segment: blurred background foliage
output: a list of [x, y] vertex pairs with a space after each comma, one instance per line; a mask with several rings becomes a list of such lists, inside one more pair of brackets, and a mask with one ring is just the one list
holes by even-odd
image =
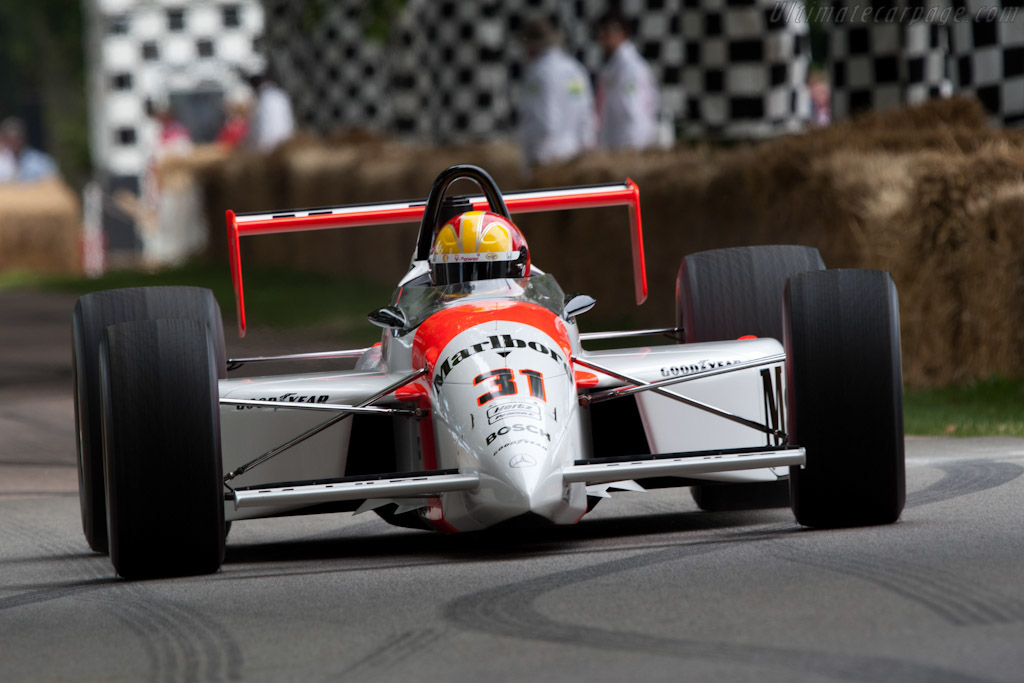
[[84, 20], [81, 0], [35, 0], [24, 2], [0, 1], [0, 118], [18, 116], [24, 119], [28, 127], [30, 143], [52, 155], [57, 161], [66, 180], [78, 190], [88, 178], [90, 171], [87, 112], [85, 89]]

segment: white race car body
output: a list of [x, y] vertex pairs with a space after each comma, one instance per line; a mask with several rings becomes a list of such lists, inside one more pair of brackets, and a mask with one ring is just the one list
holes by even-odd
[[[461, 164], [441, 172], [425, 200], [226, 217], [240, 332], [246, 331], [239, 237], [415, 221], [421, 224], [410, 268], [388, 304], [368, 314], [369, 321], [384, 329], [380, 343], [369, 348], [253, 358], [225, 358], [220, 309], [211, 291], [187, 287], [132, 288], [84, 295], [72, 315], [83, 530], [91, 549], [109, 553], [117, 573], [129, 579], [216, 572], [224, 560], [227, 521], [286, 515], [373, 511], [391, 524], [451, 533], [476, 531], [501, 525], [574, 524], [611, 492], [690, 486], [696, 505], [706, 512], [790, 505], [799, 524], [820, 528], [894, 523], [905, 502], [898, 299], [890, 275], [876, 270], [826, 270], [817, 249], [794, 244], [712, 250], [684, 256], [677, 281], [676, 306], [680, 327], [619, 332], [579, 332], [576, 320], [597, 303], [585, 294], [566, 295], [553, 277], [531, 264], [525, 241], [515, 234], [513, 250], [489, 251], [464, 239], [454, 260], [473, 267], [450, 268], [447, 235], [471, 211], [490, 210], [514, 236], [511, 213], [627, 205], [629, 212], [636, 302], [647, 295], [638, 187], [626, 183], [502, 194], [485, 170]], [[230, 372], [251, 363], [295, 369], [310, 360], [339, 360], [339, 370], [234, 378]], [[451, 183], [475, 181], [485, 196], [445, 196]], [[585, 348], [609, 340], [628, 340], [610, 351]], [[647, 346], [643, 341], [667, 335], [673, 342]], [[184, 499], [174, 516], [165, 510]]]
[[[585, 351], [574, 318], [565, 315], [563, 294], [550, 274], [516, 280], [491, 280], [441, 288], [415, 283], [416, 267], [395, 295], [393, 304], [408, 321], [404, 328], [386, 330], [381, 345], [362, 351], [354, 370], [220, 381], [224, 471], [238, 474], [228, 483], [227, 520], [322, 510], [321, 503], [360, 511], [393, 504], [397, 512], [415, 512], [425, 523], [444, 531], [471, 531], [531, 513], [557, 524], [573, 524], [586, 513], [588, 495], [606, 497], [608, 488], [642, 490], [644, 479], [675, 477], [681, 486], [698, 480], [773, 481], [787, 476], [789, 466], [802, 463], [803, 449], [782, 447], [777, 436], [784, 428], [782, 346], [772, 338]], [[611, 392], [660, 382], [665, 384], [607, 402], [638, 413], [647, 450], [596, 457], [592, 402], [612, 398]], [[341, 420], [249, 470], [246, 465], [324, 423], [333, 407]], [[346, 415], [344, 408], [364, 404], [369, 397], [377, 397], [372, 406], [398, 413]], [[354, 474], [353, 461], [374, 462], [374, 455], [356, 450], [379, 447], [377, 472]], [[614, 421], [616, 413], [605, 413], [600, 419]], [[638, 429], [635, 421], [620, 428]]]

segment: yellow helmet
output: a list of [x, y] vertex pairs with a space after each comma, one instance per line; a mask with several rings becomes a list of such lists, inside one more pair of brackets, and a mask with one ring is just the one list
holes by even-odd
[[455, 216], [440, 229], [432, 245], [429, 257], [429, 264], [432, 281], [436, 286], [476, 280], [504, 278], [519, 278], [528, 276], [530, 263], [529, 252], [525, 239], [520, 231], [509, 219], [494, 213], [483, 211], [470, 211]]

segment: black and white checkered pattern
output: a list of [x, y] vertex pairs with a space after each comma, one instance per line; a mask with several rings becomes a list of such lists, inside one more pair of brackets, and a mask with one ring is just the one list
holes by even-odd
[[1019, 0], [904, 0], [889, 2], [883, 7], [875, 0], [835, 0], [831, 5], [834, 20], [830, 22], [830, 65], [833, 86], [832, 115], [838, 119], [865, 109], [885, 109], [953, 94], [975, 94], [998, 123], [1013, 125], [1024, 122], [1024, 8]]
[[[158, 98], [174, 100], [176, 94], [219, 96], [240, 83], [242, 74], [262, 69], [264, 62], [255, 43], [263, 28], [263, 10], [258, 0], [226, 0], [219, 2], [200, 0], [176, 0], [172, 2], [132, 2], [128, 0], [93, 0], [84, 4], [89, 28], [89, 85], [91, 146], [95, 164], [100, 169], [117, 176], [137, 176], [143, 171], [148, 151], [146, 141], [154, 124], [145, 115], [145, 100]], [[199, 128], [215, 127], [217, 122], [195, 121]]]
[[[384, 43], [364, 38], [365, 14], [356, 0], [332, 3], [314, 25], [304, 28], [299, 19], [302, 5], [285, 0], [268, 0], [267, 40], [270, 56], [284, 86], [291, 92], [299, 120], [321, 133], [340, 127], [358, 127], [441, 141], [478, 141], [511, 135], [515, 122], [515, 104], [525, 59], [516, 34], [525, 16], [545, 14], [563, 31], [566, 49], [595, 74], [603, 58], [594, 38], [595, 22], [604, 9], [601, 3], [558, 0], [499, 1], [409, 0], [394, 21]], [[663, 109], [682, 114], [684, 105], [681, 86], [682, 47], [678, 37], [678, 0], [642, 0], [624, 3], [624, 11], [638, 17], [637, 46], [649, 60], [662, 86]]]
[[854, 0], [847, 2], [837, 0], [831, 4], [836, 12], [835, 18], [829, 22], [830, 66], [832, 94], [831, 105], [833, 119], [838, 119], [863, 110], [896, 108], [904, 102], [902, 69], [903, 53], [902, 25], [897, 22], [874, 22], [864, 16], [873, 9], [871, 0]]
[[996, 119], [1006, 125], [1024, 125], [1024, 4], [1019, 0], [1005, 0], [996, 3], [991, 0], [953, 0], [953, 7], [965, 17], [952, 23], [952, 51], [955, 62], [953, 70], [958, 93], [974, 93]]
[[901, 68], [904, 79], [904, 101], [908, 104], [917, 104], [932, 99], [950, 97], [953, 93], [953, 83], [950, 72], [949, 54], [950, 50], [950, 35], [948, 26], [940, 21], [916, 21], [904, 26], [902, 35], [903, 49]]
[[[478, 141], [512, 136], [524, 57], [516, 35], [525, 16], [546, 13], [563, 32], [567, 49], [595, 74], [604, 60], [595, 38], [595, 23], [607, 4], [578, 0], [407, 0], [380, 37], [367, 36], [367, 3], [357, 0], [308, 3], [285, 0], [159, 0], [93, 0], [86, 4], [91, 29], [90, 58], [93, 151], [99, 167], [117, 175], [137, 175], [145, 163], [145, 100], [157, 93], [230, 89], [243, 74], [262, 69], [265, 54], [293, 101], [300, 125], [322, 132], [353, 127], [442, 142]], [[694, 134], [733, 137], [766, 136], [800, 129], [810, 114], [805, 80], [809, 63], [808, 24], [801, 0], [620, 0], [622, 13], [636, 22], [635, 44], [651, 65], [661, 89], [662, 112]], [[835, 13], [825, 24], [829, 30], [834, 118], [841, 118], [860, 109], [893, 107], [959, 92], [975, 93], [998, 119], [1009, 124], [1024, 121], [1024, 10], [1016, 0], [834, 0], [820, 3]], [[876, 20], [879, 12], [903, 11], [896, 20]], [[876, 14], [869, 22], [862, 15], [868, 7]]]
[[694, 133], [733, 136], [764, 136], [800, 130], [810, 115], [810, 106], [805, 79], [810, 64], [809, 31], [801, 1], [777, 0], [685, 0], [682, 15], [682, 30], [686, 47], [684, 77], [688, 100], [687, 119]]
[[[595, 75], [604, 59], [595, 38], [597, 18], [607, 9], [604, 3], [575, 0], [540, 0], [460, 2], [453, 0], [408, 0], [383, 45], [362, 38], [362, 3], [351, 1], [331, 3], [315, 25], [301, 28], [301, 5], [287, 0], [268, 0], [268, 52], [286, 88], [291, 91], [300, 121], [321, 132], [340, 127], [362, 127], [443, 141], [485, 140], [512, 135], [524, 58], [516, 33], [525, 16], [547, 14], [562, 31], [566, 47]], [[636, 24], [634, 43], [651, 65], [660, 87], [662, 115], [678, 121], [691, 120], [693, 131], [748, 136], [798, 129], [810, 111], [804, 82], [809, 59], [806, 22], [771, 20], [775, 0], [622, 0], [621, 11]], [[782, 0], [798, 8], [800, 0]], [[346, 67], [335, 61], [340, 51]], [[710, 35], [703, 29], [717, 27]]]

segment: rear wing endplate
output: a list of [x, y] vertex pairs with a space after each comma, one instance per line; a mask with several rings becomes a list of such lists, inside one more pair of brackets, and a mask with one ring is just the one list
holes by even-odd
[[[236, 295], [239, 335], [244, 337], [246, 329], [239, 237], [247, 236], [342, 228], [420, 222], [425, 210], [426, 200], [356, 205], [270, 213], [235, 214], [231, 209], [226, 212], [228, 245], [232, 278]], [[581, 186], [544, 190], [514, 192], [502, 195], [510, 214], [625, 205], [629, 207], [630, 231], [636, 302], [639, 306], [647, 298], [647, 289], [638, 185], [628, 178], [624, 183]], [[490, 207], [485, 196], [480, 195], [468, 198], [475, 210], [486, 210]]]

